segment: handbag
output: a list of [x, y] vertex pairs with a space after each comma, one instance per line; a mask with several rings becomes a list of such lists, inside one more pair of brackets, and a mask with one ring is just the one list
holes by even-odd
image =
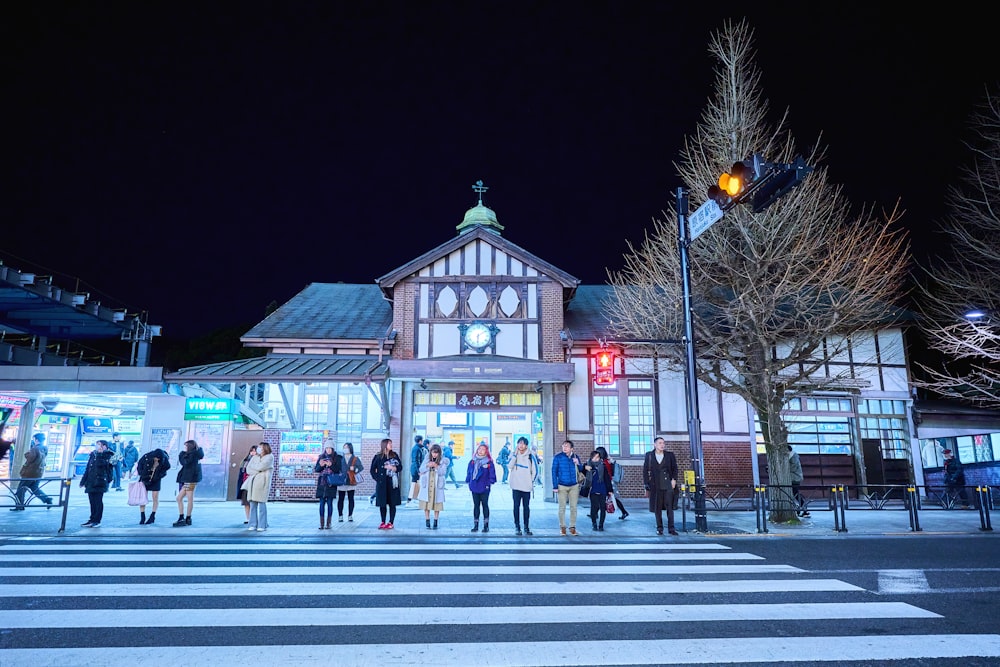
[[606, 514], [615, 514], [616, 505], [613, 497], [609, 495], [606, 498]]
[[347, 474], [343, 473], [326, 473], [327, 486], [337, 486], [346, 485], [348, 482], [348, 478]]
[[131, 506], [143, 506], [148, 504], [148, 492], [143, 482], [140, 479], [136, 479], [128, 484], [128, 496], [127, 503]]

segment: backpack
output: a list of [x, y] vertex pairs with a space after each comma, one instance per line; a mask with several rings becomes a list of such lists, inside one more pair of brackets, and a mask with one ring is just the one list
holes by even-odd
[[613, 465], [612, 479], [613, 483], [617, 484], [621, 482], [624, 473], [623, 468], [616, 460]]

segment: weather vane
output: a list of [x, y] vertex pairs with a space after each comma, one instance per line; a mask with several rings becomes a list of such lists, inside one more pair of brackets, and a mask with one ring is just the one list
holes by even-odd
[[479, 197], [479, 205], [482, 206], [483, 204], [483, 193], [489, 189], [488, 187], [484, 185], [482, 180], [477, 180], [475, 184], [472, 187], [473, 190], [478, 193]]

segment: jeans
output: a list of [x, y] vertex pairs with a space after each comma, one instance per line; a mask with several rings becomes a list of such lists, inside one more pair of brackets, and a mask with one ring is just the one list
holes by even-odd
[[332, 517], [333, 509], [333, 504], [334, 498], [331, 496], [326, 496], [319, 499], [319, 515], [322, 520], [326, 516]]
[[502, 483], [506, 484], [508, 482], [509, 472], [507, 465], [502, 466], [503, 470], [503, 474]]
[[529, 505], [531, 492], [526, 491], [512, 490], [513, 502], [513, 512], [514, 522], [519, 528], [521, 524], [519, 516], [519, 506], [523, 507], [523, 521], [526, 528], [529, 524], [530, 510]]
[[92, 523], [100, 523], [103, 517], [104, 505], [103, 499], [104, 493], [103, 491], [99, 492], [88, 492], [88, 496], [90, 504], [90, 517], [89, 521]]
[[604, 526], [606, 518], [606, 494], [591, 494], [589, 497], [591, 509], [589, 515], [594, 525]]
[[122, 468], [120, 463], [112, 465], [113, 474], [113, 478], [112, 487], [115, 489], [121, 489], [121, 484]]
[[490, 516], [490, 512], [488, 502], [490, 493], [490, 489], [488, 487], [483, 493], [472, 493], [474, 520], [478, 521], [480, 517], [480, 508], [482, 511], [483, 520], [488, 521]]
[[51, 497], [44, 493], [39, 487], [39, 479], [22, 479], [18, 484], [15, 494], [16, 507], [23, 507], [25, 503], [24, 498], [25, 492], [30, 490], [35, 497], [47, 504], [51, 504]]
[[568, 502], [570, 509], [570, 521], [569, 526], [575, 528], [580, 487], [576, 484], [566, 486], [560, 484], [557, 489], [558, 497], [558, 512], [560, 527], [566, 528], [565, 515], [566, 506]]
[[268, 527], [267, 514], [267, 502], [250, 501], [250, 509], [249, 528], [253, 529], [258, 528], [266, 529]]
[[337, 508], [339, 517], [343, 515], [345, 495], [348, 501], [348, 515], [352, 517], [355, 507], [355, 489], [349, 490], [339, 490], [338, 495]]

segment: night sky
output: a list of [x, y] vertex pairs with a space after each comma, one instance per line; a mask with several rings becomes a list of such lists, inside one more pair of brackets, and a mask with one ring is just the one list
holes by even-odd
[[[707, 38], [732, 16], [712, 6], [682, 8], [675, 3], [382, 2], [38, 3], [6, 3], [0, 13], [3, 156], [1, 258], [15, 267], [57, 275], [57, 284], [73, 288], [75, 278], [105, 304], [146, 311], [168, 336], [196, 336], [223, 326], [256, 324], [271, 301], [284, 302], [311, 282], [369, 282], [449, 239], [476, 197], [470, 186], [480, 178], [490, 187], [484, 202], [496, 211], [506, 238], [590, 284], [606, 281], [606, 268], [620, 268], [627, 239], [637, 243], [680, 186], [672, 166], [685, 135], [693, 132], [713, 81]], [[993, 26], [984, 16], [945, 6], [955, 17], [909, 8], [904, 12], [850, 3], [781, 3], [783, 10], [742, 3], [755, 34], [763, 87], [775, 114], [788, 107], [797, 141], [804, 150], [822, 133], [832, 180], [844, 184], [854, 204], [890, 209], [900, 197], [919, 256], [934, 242], [930, 230], [945, 213], [942, 194], [968, 155], [961, 144], [970, 114], [996, 80]]]

